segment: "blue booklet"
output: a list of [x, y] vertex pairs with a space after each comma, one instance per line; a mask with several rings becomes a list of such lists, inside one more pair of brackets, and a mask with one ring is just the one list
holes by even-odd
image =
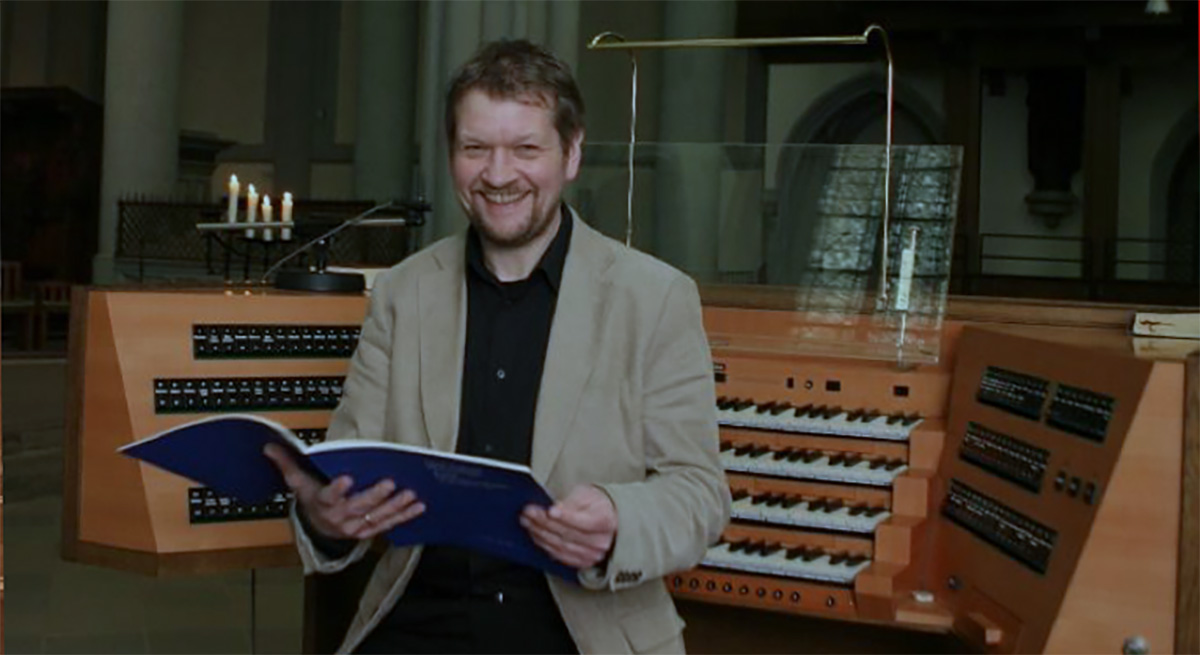
[[233, 414], [210, 417], [191, 422], [119, 448], [119, 452], [195, 481], [246, 504], [259, 504], [288, 489], [279, 470], [262, 452], [265, 445], [272, 442], [290, 450], [294, 459], [319, 479], [327, 481], [344, 474], [353, 477], [353, 494], [389, 477], [399, 489], [411, 489], [426, 506], [424, 514], [385, 533], [393, 545], [440, 544], [462, 546], [553, 573], [574, 582], [578, 571], [555, 560], [537, 546], [519, 522], [521, 510], [530, 503], [548, 508], [555, 501], [533, 477], [528, 466], [386, 442], [357, 440], [339, 440], [307, 446], [284, 425], [255, 415]]

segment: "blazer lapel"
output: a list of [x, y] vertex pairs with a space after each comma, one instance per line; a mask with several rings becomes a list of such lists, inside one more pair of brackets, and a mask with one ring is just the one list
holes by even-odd
[[556, 307], [541, 380], [534, 427], [531, 457], [531, 465], [535, 478], [545, 483], [568, 435], [581, 397], [591, 372], [586, 363], [594, 360], [598, 346], [598, 333], [608, 306], [605, 301], [606, 280], [604, 274], [614, 257], [599, 236], [574, 214], [575, 222]]
[[465, 331], [466, 307], [464, 252], [465, 244], [461, 237], [452, 240], [436, 257], [441, 268], [422, 274], [418, 282], [418, 305], [420, 313], [420, 363], [421, 399], [426, 430], [432, 449], [454, 452], [457, 443]]

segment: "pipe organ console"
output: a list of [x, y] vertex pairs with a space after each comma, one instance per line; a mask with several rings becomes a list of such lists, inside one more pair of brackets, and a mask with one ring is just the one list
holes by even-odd
[[[935, 357], [913, 364], [854, 357], [849, 343], [835, 356], [767, 346], [796, 338], [797, 312], [705, 306], [705, 323], [712, 342], [721, 456], [733, 497], [733, 521], [697, 568], [667, 577], [671, 591], [683, 599], [953, 634], [982, 652], [1159, 652], [1195, 650], [1198, 582], [1195, 501], [1200, 455], [1196, 432], [1196, 357], [1186, 382], [1183, 362], [1140, 359], [1123, 352], [1074, 346], [1088, 331], [1035, 325], [983, 330], [989, 319], [945, 322]], [[64, 506], [64, 550], [68, 559], [157, 574], [292, 564], [296, 562], [283, 498], [251, 508], [115, 453], [123, 445], [209, 413], [253, 411], [289, 425], [309, 439], [319, 440], [336, 403], [365, 309], [363, 296], [315, 296], [285, 292], [91, 289], [73, 297], [70, 379], [74, 380]], [[743, 622], [719, 628], [746, 635], [744, 647], [753, 652], [753, 628]]]
[[286, 517], [287, 499], [281, 496], [259, 506], [246, 506], [186, 480], [117, 454], [115, 448], [203, 416], [225, 412], [255, 412], [291, 427], [306, 441], [321, 441], [332, 409], [337, 406], [345, 373], [365, 312], [364, 296], [320, 296], [276, 291], [91, 289], [73, 297], [69, 379], [74, 381], [68, 415], [70, 436], [66, 451], [63, 546], [66, 559], [150, 573], [202, 572], [298, 563]]
[[[1196, 547], [1181, 532], [1195, 534], [1195, 521], [1181, 506], [1196, 491], [1195, 470], [1187, 480], [1180, 458], [1197, 448], [1194, 424], [1185, 432], [1185, 405], [1195, 424], [1195, 371], [1186, 403], [1184, 362], [1143, 360], [1121, 353], [1068, 345], [1086, 333], [1022, 328], [997, 330], [952, 321], [945, 326], [938, 363], [902, 367], [893, 362], [814, 355], [762, 346], [774, 337], [796, 333], [796, 313], [706, 306], [705, 321], [713, 347], [721, 454], [733, 496], [733, 522], [697, 568], [667, 577], [672, 592], [684, 599], [955, 634], [981, 652], [1189, 652], [1196, 636]], [[1008, 333], [1053, 334], [1051, 341]], [[751, 626], [737, 625], [753, 641]]]

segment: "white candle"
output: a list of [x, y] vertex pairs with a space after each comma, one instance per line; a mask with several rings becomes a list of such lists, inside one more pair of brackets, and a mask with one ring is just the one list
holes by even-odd
[[[248, 188], [247, 205], [247, 223], [252, 224], [257, 221], [258, 201], [259, 197], [254, 185], [250, 184]], [[246, 229], [245, 234], [246, 238], [255, 238], [255, 229]]]
[[240, 185], [236, 175], [231, 175], [228, 184], [228, 196], [227, 223], [235, 223], [237, 220]]
[[[273, 209], [271, 205], [269, 196], [264, 193], [262, 201], [262, 221], [264, 226], [272, 221], [272, 215]], [[263, 232], [263, 240], [268, 242], [273, 240], [273, 234], [271, 229], [264, 227]]]
[[[283, 199], [281, 205], [281, 221], [286, 224], [292, 222], [293, 210], [293, 195], [289, 192], [284, 192]], [[281, 227], [281, 241], [290, 241], [292, 237], [292, 231], [290, 227]]]

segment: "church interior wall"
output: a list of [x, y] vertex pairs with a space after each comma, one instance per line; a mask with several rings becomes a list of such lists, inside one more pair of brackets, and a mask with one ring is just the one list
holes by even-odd
[[184, 5], [183, 59], [181, 64], [179, 108], [181, 129], [209, 133], [216, 137], [244, 145], [260, 145], [264, 143], [264, 126], [267, 119], [266, 105], [268, 44], [267, 35], [270, 3], [218, 0], [211, 2], [189, 2]]

